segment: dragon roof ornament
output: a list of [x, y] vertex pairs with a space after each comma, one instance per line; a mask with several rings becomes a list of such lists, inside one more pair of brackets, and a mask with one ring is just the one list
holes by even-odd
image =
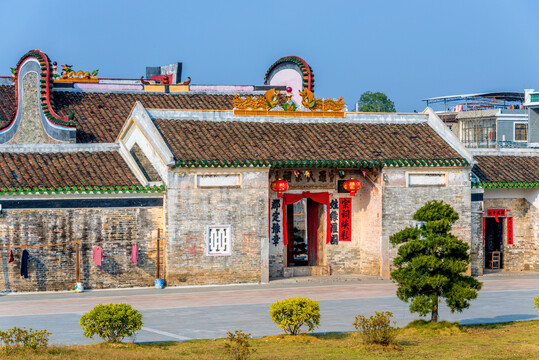
[[291, 92], [286, 93], [287, 102], [279, 98], [280, 92], [274, 89], [270, 89], [265, 92], [264, 96], [245, 96], [241, 97], [237, 94], [233, 96], [234, 112], [235, 115], [241, 115], [250, 116], [254, 115], [269, 116], [291, 116], [302, 117], [306, 116], [310, 117], [314, 116], [319, 117], [344, 117], [346, 109], [346, 105], [343, 98], [336, 99], [329, 99], [315, 98], [313, 92], [306, 89], [299, 92], [302, 97], [301, 105], [296, 104], [291, 98]]

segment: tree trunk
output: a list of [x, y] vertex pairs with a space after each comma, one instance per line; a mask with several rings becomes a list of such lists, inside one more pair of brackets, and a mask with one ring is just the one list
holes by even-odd
[[434, 303], [431, 315], [431, 322], [437, 323], [438, 321], [438, 297], [436, 297], [435, 303]]

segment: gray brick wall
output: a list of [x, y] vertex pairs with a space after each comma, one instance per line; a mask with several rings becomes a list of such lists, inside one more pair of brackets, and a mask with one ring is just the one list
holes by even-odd
[[[196, 177], [194, 173], [173, 175], [167, 197], [168, 206], [167, 283], [171, 285], [194, 284], [221, 284], [259, 282], [263, 279], [261, 267], [264, 263], [267, 269], [267, 261], [261, 260], [261, 241], [268, 241], [268, 174], [266, 170], [243, 172], [241, 187], [229, 187], [195, 188]], [[207, 225], [231, 225], [232, 249], [230, 256], [206, 256]]]
[[482, 230], [483, 208], [483, 201], [473, 201], [471, 204], [471, 247], [470, 251], [471, 261], [471, 274], [474, 276], [478, 276], [483, 275], [484, 253], [482, 242]]
[[[442, 200], [452, 206], [459, 215], [459, 219], [452, 228], [452, 233], [466, 243], [471, 244], [471, 190], [467, 175], [470, 170], [454, 169], [447, 170], [431, 169], [433, 173], [442, 171], [447, 172], [447, 181], [446, 186], [426, 186], [406, 187], [406, 170], [400, 170], [388, 171], [389, 182], [383, 188], [382, 213], [382, 255], [387, 256], [383, 260], [382, 276], [389, 279], [392, 268], [392, 259], [396, 256], [397, 250], [389, 242], [390, 236], [413, 224], [413, 214], [429, 200]], [[429, 172], [425, 168], [421, 171]]]
[[[86, 288], [111, 288], [153, 285], [156, 257], [156, 241], [138, 241], [138, 262], [134, 264], [130, 262], [131, 248], [134, 241], [156, 239], [156, 228], [163, 228], [163, 208], [150, 208], [50, 209], [20, 210], [3, 210], [0, 219], [1, 256], [0, 289], [4, 291], [48, 291], [73, 289], [75, 284], [75, 244], [60, 245], [47, 247], [30, 247], [36, 245], [69, 243], [77, 240], [81, 241], [81, 280]], [[24, 249], [29, 250], [29, 279], [20, 276], [20, 258]], [[103, 247], [104, 262], [101, 267], [94, 266], [92, 258], [94, 245]], [[15, 261], [8, 264], [10, 250], [13, 250]], [[22, 245], [25, 247], [11, 248]]]

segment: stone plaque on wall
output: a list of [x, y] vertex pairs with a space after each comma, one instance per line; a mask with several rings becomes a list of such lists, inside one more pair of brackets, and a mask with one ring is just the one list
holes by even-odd
[[434, 174], [431, 173], [427, 174], [409, 174], [409, 178], [408, 180], [409, 186], [444, 186], [446, 181], [445, 180], [445, 174]]
[[223, 174], [221, 175], [197, 175], [197, 187], [240, 187], [240, 174]]
[[291, 189], [325, 188], [334, 188], [336, 172], [334, 169], [278, 169], [273, 172], [272, 178], [276, 180], [278, 179], [282, 179], [287, 181]]

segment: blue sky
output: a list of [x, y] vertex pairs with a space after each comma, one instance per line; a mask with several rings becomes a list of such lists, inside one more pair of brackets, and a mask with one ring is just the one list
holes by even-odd
[[266, 70], [279, 57], [296, 54], [306, 60], [314, 70], [316, 82], [315, 92], [318, 97], [344, 97], [348, 104], [354, 104], [364, 91], [383, 91], [395, 102], [397, 111], [423, 110], [425, 104], [419, 100], [428, 97], [486, 91], [521, 91], [525, 88], [539, 89], [539, 1], [461, 1], [457, 0], [447, 1], [256, 1], [74, 1], [2, 0], [0, 4], [0, 30], [2, 34], [0, 64], [0, 75], [10, 75], [10, 69], [25, 52], [34, 48], [42, 50], [60, 64], [68, 63], [78, 70], [100, 69], [100, 77], [119, 77], [138, 78], [144, 74], [146, 65], [158, 66], [176, 61], [183, 61], [183, 77], [191, 76], [193, 84], [262, 84]]

